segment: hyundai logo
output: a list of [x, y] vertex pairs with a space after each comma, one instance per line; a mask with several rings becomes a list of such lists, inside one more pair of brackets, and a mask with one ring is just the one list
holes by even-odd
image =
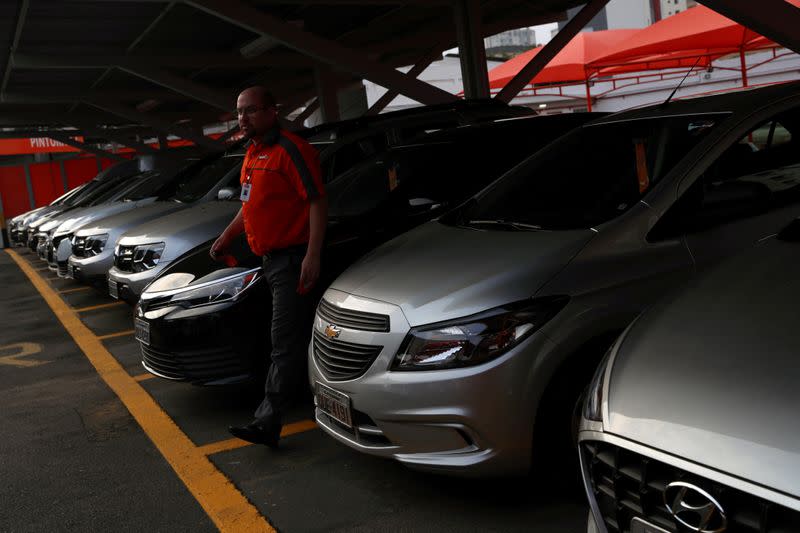
[[329, 339], [333, 339], [338, 338], [341, 333], [341, 329], [334, 325], [330, 324], [325, 328], [324, 332], [325, 336]]
[[683, 482], [671, 482], [664, 491], [664, 501], [668, 510], [676, 520], [691, 530], [700, 533], [720, 533], [725, 531], [727, 527], [727, 517], [722, 507], [710, 494], [694, 485]]

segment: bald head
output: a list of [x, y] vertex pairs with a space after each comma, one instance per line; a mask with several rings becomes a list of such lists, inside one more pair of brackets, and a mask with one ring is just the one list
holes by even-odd
[[264, 86], [255, 86], [244, 89], [237, 98], [237, 114], [240, 130], [246, 138], [260, 137], [275, 126], [277, 121], [277, 112], [274, 97]]

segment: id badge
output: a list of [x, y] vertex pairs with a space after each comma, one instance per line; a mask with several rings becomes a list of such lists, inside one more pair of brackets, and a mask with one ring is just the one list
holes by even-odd
[[249, 201], [252, 185], [253, 184], [247, 183], [246, 183], [242, 185], [240, 199], [243, 203]]

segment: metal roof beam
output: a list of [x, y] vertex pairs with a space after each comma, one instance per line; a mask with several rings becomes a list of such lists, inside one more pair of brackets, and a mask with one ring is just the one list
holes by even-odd
[[18, 68], [39, 69], [86, 68], [97, 69], [124, 65], [163, 68], [184, 68], [189, 69], [205, 67], [227, 69], [279, 67], [289, 67], [293, 68], [311, 66], [315, 64], [314, 60], [288, 50], [278, 50], [271, 53], [251, 58], [246, 58], [237, 54], [212, 53], [208, 54], [198, 54], [170, 52], [160, 53], [156, 56], [146, 56], [142, 54], [118, 55], [93, 52], [70, 53], [60, 52], [52, 53], [32, 52], [16, 54], [14, 65]]
[[0, 83], [0, 101], [2, 101], [10, 76], [11, 71], [14, 65], [14, 58], [25, 22], [29, 5], [29, 0], [21, 0], [13, 38], [12, 39], [2, 80]]
[[183, 0], [189, 5], [258, 34], [268, 36], [294, 49], [334, 68], [346, 71], [385, 87], [397, 89], [403, 94], [424, 104], [432, 104], [453, 101], [456, 97], [443, 90], [405, 75], [391, 68], [366, 58], [364, 54], [343, 46], [337, 42], [322, 38], [311, 33], [297, 28], [273, 16], [234, 0]]
[[59, 133], [49, 132], [42, 137], [48, 137], [55, 140], [74, 147], [86, 152], [117, 161], [124, 161], [124, 158], [117, 155], [74, 140], [70, 136], [70, 134], [64, 133]]
[[109, 128], [99, 128], [90, 121], [71, 115], [66, 115], [59, 119], [61, 123], [75, 127], [82, 131], [89, 136], [100, 137], [124, 146], [135, 149], [141, 153], [157, 153], [157, 150], [143, 143], [130, 139], [122, 131], [115, 131]]
[[115, 104], [104, 102], [94, 102], [88, 101], [84, 103], [129, 120], [150, 126], [157, 130], [180, 137], [193, 142], [199, 146], [211, 150], [218, 150], [223, 148], [222, 144], [200, 133], [197, 133], [188, 128], [173, 124], [151, 115], [139, 112], [135, 109], [119, 104]]
[[800, 53], [800, 9], [784, 0], [760, 0], [756, 2], [749, 0], [697, 0], [701, 3], [723, 15], [789, 49], [795, 52]]
[[[416, 78], [435, 61], [442, 58], [440, 45], [437, 45], [429, 51], [409, 70], [407, 74]], [[368, 109], [365, 115], [377, 115], [391, 103], [400, 93], [395, 90], [389, 89]]]
[[207, 104], [213, 107], [230, 112], [235, 106], [235, 96], [219, 92], [195, 82], [156, 68], [140, 65], [120, 65], [120, 69], [129, 73], [193, 99]]
[[590, 0], [553, 38], [550, 42], [541, 49], [503, 88], [495, 97], [496, 99], [508, 103], [565, 47], [610, 0]]

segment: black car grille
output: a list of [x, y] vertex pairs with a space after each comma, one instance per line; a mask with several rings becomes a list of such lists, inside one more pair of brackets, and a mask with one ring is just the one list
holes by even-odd
[[[625, 533], [630, 531], [632, 519], [638, 518], [673, 533], [688, 533], [693, 530], [678, 522], [666, 506], [664, 494], [669, 484], [675, 482], [689, 483], [705, 491], [717, 500], [728, 518], [725, 533], [784, 533], [800, 531], [800, 513], [756, 497], [747, 493], [701, 477], [667, 464], [610, 444], [598, 442], [584, 442], [581, 450], [594, 497], [609, 533]], [[710, 523], [706, 528], [710, 530], [715, 528]], [[690, 521], [696, 519], [690, 515]]]
[[390, 321], [389, 316], [341, 308], [330, 303], [325, 300], [321, 300], [318, 307], [317, 312], [323, 319], [337, 326], [365, 331], [382, 332], [386, 332], [390, 331]]
[[227, 348], [219, 348], [195, 351], [191, 353], [173, 353], [160, 351], [148, 345], [141, 344], [142, 359], [145, 365], [160, 375], [171, 379], [187, 381], [198, 381], [219, 379], [253, 373], [253, 366]]
[[126, 272], [133, 272], [133, 262], [135, 246], [119, 246], [114, 258], [114, 265], [120, 270]]
[[329, 339], [315, 331], [313, 337], [313, 355], [321, 370], [326, 377], [333, 381], [337, 381], [357, 378], [365, 373], [383, 348], [382, 346], [364, 345]]
[[85, 245], [86, 241], [86, 237], [75, 237], [72, 247], [72, 254], [77, 257], [82, 258], [86, 257]]

